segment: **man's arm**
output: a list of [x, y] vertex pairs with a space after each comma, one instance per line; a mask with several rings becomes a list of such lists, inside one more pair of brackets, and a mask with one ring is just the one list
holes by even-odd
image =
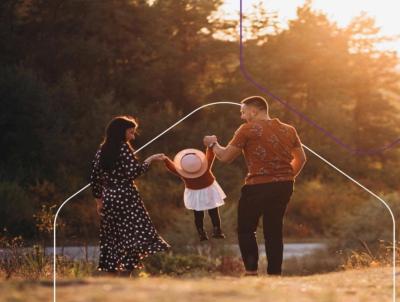
[[231, 163], [236, 157], [240, 155], [241, 151], [241, 149], [237, 147], [230, 145], [224, 147], [220, 145], [219, 144], [215, 135], [211, 135], [213, 136], [205, 136], [203, 140], [204, 144], [210, 148], [212, 148], [212, 150], [220, 161], [227, 163]]
[[212, 149], [219, 160], [225, 163], [230, 163], [241, 154], [241, 149], [237, 147], [230, 145], [229, 145], [225, 147], [221, 146], [217, 141], [212, 148]]
[[301, 147], [294, 148], [291, 153], [293, 157], [293, 159], [290, 164], [291, 164], [293, 171], [295, 179], [296, 178], [304, 166], [306, 161], [306, 156], [302, 147], [300, 146]]

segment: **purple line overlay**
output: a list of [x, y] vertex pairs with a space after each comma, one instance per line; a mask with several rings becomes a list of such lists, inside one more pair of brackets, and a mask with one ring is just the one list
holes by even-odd
[[396, 139], [392, 142], [384, 146], [372, 149], [365, 150], [361, 149], [357, 149], [345, 143], [337, 137], [332, 133], [321, 126], [304, 114], [291, 105], [286, 101], [280, 98], [272, 93], [266, 88], [259, 84], [247, 71], [245, 67], [244, 60], [242, 34], [242, 0], [240, 0], [240, 68], [243, 75], [247, 80], [255, 86], [261, 91], [272, 98], [277, 101], [289, 110], [304, 120], [309, 124], [317, 129], [334, 141], [334, 142], [354, 155], [369, 155], [383, 152], [384, 151], [393, 148], [400, 143], [400, 137]]

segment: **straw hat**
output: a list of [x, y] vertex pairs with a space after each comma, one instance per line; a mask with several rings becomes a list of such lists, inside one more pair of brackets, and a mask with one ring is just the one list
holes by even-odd
[[175, 154], [174, 161], [175, 167], [178, 173], [182, 176], [186, 178], [195, 178], [199, 177], [204, 174], [207, 170], [208, 166], [207, 160], [205, 155], [202, 151], [195, 149], [185, 149]]

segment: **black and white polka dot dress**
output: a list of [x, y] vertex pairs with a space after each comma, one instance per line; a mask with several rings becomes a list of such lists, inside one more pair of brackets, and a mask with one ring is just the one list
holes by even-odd
[[160, 237], [154, 227], [133, 180], [138, 177], [149, 169], [148, 163], [141, 163], [137, 160], [128, 144], [123, 143], [121, 147], [120, 156], [116, 164], [115, 169], [107, 172], [101, 168], [99, 162], [101, 150], [97, 151], [93, 164], [93, 168], [91, 176], [92, 193], [95, 198], [102, 198], [104, 203], [100, 224], [100, 256], [98, 269], [104, 271], [129, 271], [136, 268], [142, 268], [141, 259], [151, 254], [167, 250], [170, 246]]

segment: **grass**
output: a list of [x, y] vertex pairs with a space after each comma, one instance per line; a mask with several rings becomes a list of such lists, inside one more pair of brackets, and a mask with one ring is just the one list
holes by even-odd
[[[206, 276], [213, 274], [231, 276], [240, 276], [244, 270], [242, 261], [238, 255], [218, 245], [211, 244], [200, 245], [195, 249], [183, 253], [178, 250], [154, 255], [145, 260], [145, 273], [154, 276], [166, 275], [171, 276]], [[339, 252], [333, 248], [318, 250], [311, 254], [298, 258], [290, 258], [283, 261], [283, 269], [286, 276], [293, 276], [318, 274], [351, 269], [390, 266], [392, 261], [392, 245], [382, 242], [379, 249], [373, 254], [369, 249], [365, 249], [369, 252], [351, 250], [346, 252]], [[23, 279], [33, 280], [52, 279], [53, 260], [51, 255], [45, 255], [42, 246], [35, 245], [31, 250], [21, 249], [20, 246], [9, 248], [7, 257], [0, 257], [0, 279]], [[74, 260], [62, 255], [57, 255], [57, 277], [62, 278], [79, 278], [95, 276], [97, 263], [89, 260]], [[265, 254], [261, 253], [259, 265], [260, 271], [265, 270], [266, 266]], [[396, 251], [398, 260], [400, 260], [400, 250], [397, 246]]]
[[[268, 301], [281, 302], [292, 301], [351, 302], [355, 301], [372, 302], [377, 301], [390, 302], [392, 293], [391, 246], [382, 242], [381, 247], [374, 253], [367, 246], [364, 251], [353, 251], [349, 254], [336, 253], [335, 250], [325, 250], [297, 259], [284, 260], [284, 277], [242, 277], [243, 267], [241, 259], [230, 252], [210, 243], [188, 254], [170, 253], [161, 253], [148, 258], [145, 262], [145, 271], [136, 273], [134, 278], [102, 276], [96, 274], [96, 263], [83, 260], [75, 261], [62, 256], [57, 257], [57, 272], [58, 288], [57, 301], [107, 302], [111, 301], [128, 302], [143, 301], [208, 302]], [[9, 257], [0, 258], [0, 287], [0, 302], [25, 302], [52, 301], [52, 257], [44, 254], [43, 247], [36, 245], [28, 251], [23, 249], [20, 240], [14, 238], [6, 245], [10, 252]], [[265, 258], [261, 257], [260, 262], [260, 272], [266, 269]], [[400, 259], [400, 249], [396, 247], [397, 259]]]
[[[208, 301], [229, 302], [249, 301], [260, 302], [268, 301], [281, 302], [291, 301], [302, 302], [314, 301], [325, 302], [352, 302], [356, 301], [371, 302], [377, 301], [382, 302], [391, 301], [391, 291], [392, 287], [391, 268], [381, 268], [368, 268], [308, 276], [280, 277], [270, 277], [266, 276], [254, 277], [237, 277], [212, 275], [205, 277], [150, 277], [146, 274], [142, 274], [141, 277], [129, 278], [92, 277], [77, 279], [66, 279], [58, 281], [57, 301], [62, 302], [82, 301], [89, 302], [106, 302], [110, 301], [129, 302], [141, 301], [154, 302], [174, 301], [179, 302], [204, 302]], [[52, 300], [52, 287], [49, 281], [14, 281], [0, 282], [0, 302], [13, 302], [26, 301], [35, 302]]]

